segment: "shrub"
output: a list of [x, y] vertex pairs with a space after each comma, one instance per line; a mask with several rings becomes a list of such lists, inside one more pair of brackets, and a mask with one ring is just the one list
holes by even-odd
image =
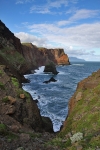
[[70, 138], [72, 144], [83, 139], [83, 133], [79, 132], [75, 134], [71, 137]]

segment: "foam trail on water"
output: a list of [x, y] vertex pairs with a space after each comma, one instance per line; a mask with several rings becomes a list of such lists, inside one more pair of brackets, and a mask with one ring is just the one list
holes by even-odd
[[84, 64], [73, 64], [71, 65], [78, 66], [84, 66]]

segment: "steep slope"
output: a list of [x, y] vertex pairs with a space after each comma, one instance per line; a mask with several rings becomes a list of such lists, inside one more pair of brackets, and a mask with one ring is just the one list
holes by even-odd
[[[5, 68], [7, 67], [3, 65], [0, 65], [0, 150], [22, 150], [20, 149], [28, 150], [26, 149], [30, 150], [34, 148], [34, 150], [40, 149], [42, 150], [46, 150], [44, 143], [48, 141], [49, 139], [54, 137], [52, 124], [49, 118], [42, 117], [40, 116], [40, 112], [35, 102], [32, 98], [29, 93], [26, 92], [22, 89], [20, 84], [15, 76], [10, 72], [9, 68]], [[50, 132], [52, 133], [48, 133], [48, 131]]]
[[66, 150], [96, 150], [100, 149], [100, 70], [99, 70], [96, 72], [92, 73], [92, 75], [85, 79], [80, 82], [79, 83], [77, 87], [76, 91], [72, 97], [69, 102], [69, 112], [63, 127], [56, 139], [53, 139], [53, 141], [51, 143], [61, 148], [61, 149], [66, 148], [68, 149]]
[[12, 71], [16, 72], [16, 75], [24, 74], [31, 71], [29, 70], [31, 69], [29, 65], [25, 59], [22, 55], [22, 47], [19, 39], [15, 37], [13, 33], [6, 27], [4, 23], [0, 21], [0, 64], [4, 64], [5, 65], [10, 67], [8, 68], [13, 68], [10, 70], [14, 70]]

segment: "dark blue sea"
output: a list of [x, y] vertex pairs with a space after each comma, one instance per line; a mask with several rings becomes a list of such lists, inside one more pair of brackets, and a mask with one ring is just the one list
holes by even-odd
[[[36, 70], [36, 73], [27, 75], [24, 77], [30, 80], [30, 83], [24, 83], [23, 85], [23, 89], [29, 92], [32, 96], [34, 100], [38, 99], [38, 103], [37, 104], [40, 110], [41, 115], [44, 116], [48, 117], [52, 120], [53, 124], [53, 128], [55, 132], [59, 131], [62, 124], [66, 117], [68, 113], [68, 104], [69, 100], [74, 93], [76, 89], [77, 85], [78, 82], [87, 77], [93, 72], [94, 72], [100, 69], [100, 62], [72, 62], [71, 65], [65, 66], [57, 66], [57, 71], [60, 73], [56, 75], [50, 74], [52, 73], [46, 74], [43, 72], [44, 66], [40, 67], [39, 70]], [[58, 81], [56, 82], [52, 82], [47, 84], [43, 83], [43, 82], [48, 80], [52, 77], [53, 77]]]

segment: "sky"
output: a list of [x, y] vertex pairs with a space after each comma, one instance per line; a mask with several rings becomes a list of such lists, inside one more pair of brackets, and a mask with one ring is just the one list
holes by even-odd
[[54, 48], [63, 48], [66, 54], [70, 57], [75, 57], [84, 59], [88, 61], [100, 61], [100, 0], [0, 0], [0, 20], [13, 32], [16, 37], [20, 38], [21, 42], [29, 42], [39, 47]]

